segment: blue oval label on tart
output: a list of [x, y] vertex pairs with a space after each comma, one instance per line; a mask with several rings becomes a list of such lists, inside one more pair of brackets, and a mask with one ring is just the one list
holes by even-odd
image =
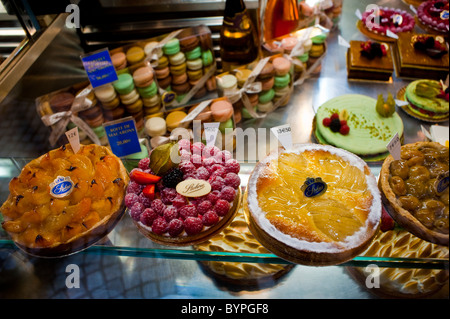
[[441, 195], [449, 186], [449, 176], [448, 171], [446, 174], [439, 176], [438, 177], [435, 184], [435, 187], [437, 195]]
[[443, 20], [448, 20], [449, 18], [449, 11], [447, 10], [443, 10], [440, 15], [440, 18]]
[[67, 196], [73, 191], [74, 185], [69, 176], [65, 177], [61, 176], [58, 176], [50, 185], [50, 195], [56, 198], [63, 198]]
[[317, 178], [307, 178], [301, 189], [306, 197], [314, 197], [319, 196], [325, 193], [327, 189], [327, 184], [319, 177]]

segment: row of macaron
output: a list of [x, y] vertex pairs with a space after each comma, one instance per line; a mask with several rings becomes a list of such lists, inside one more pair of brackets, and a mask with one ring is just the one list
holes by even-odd
[[[273, 109], [274, 105], [279, 99], [283, 99], [280, 105], [285, 105], [289, 102], [292, 78], [292, 62], [286, 57], [280, 56], [266, 63], [254, 81], [261, 83], [261, 91], [258, 93], [247, 93], [248, 98], [255, 111], [265, 113]], [[225, 96], [233, 96], [233, 94], [238, 94], [239, 90], [242, 89], [248, 78], [253, 71], [249, 69], [239, 69], [233, 74], [227, 74], [218, 77], [218, 86]], [[243, 119], [252, 117], [244, 106], [241, 111]]]

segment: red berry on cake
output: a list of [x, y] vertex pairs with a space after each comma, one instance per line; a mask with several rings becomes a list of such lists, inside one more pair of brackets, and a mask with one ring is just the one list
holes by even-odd
[[342, 125], [341, 124], [340, 132], [342, 135], [346, 135], [348, 134], [350, 129], [348, 125], [346, 124]]
[[322, 123], [325, 127], [329, 127], [331, 123], [331, 118], [324, 118], [322, 122]]

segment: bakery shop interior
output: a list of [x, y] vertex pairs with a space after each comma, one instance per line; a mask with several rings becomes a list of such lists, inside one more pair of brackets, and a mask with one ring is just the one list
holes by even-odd
[[0, 298], [39, 299], [226, 299], [230, 298], [303, 299], [449, 299], [449, 0], [202, 0], [132, 1], [90, 0], [66, 1], [0, 0]]

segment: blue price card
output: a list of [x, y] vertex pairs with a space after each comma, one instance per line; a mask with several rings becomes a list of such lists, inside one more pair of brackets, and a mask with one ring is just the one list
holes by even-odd
[[82, 63], [92, 86], [94, 88], [116, 81], [118, 78], [117, 74], [112, 62], [108, 49], [103, 49], [98, 51], [97, 51], [81, 56]]
[[139, 140], [135, 123], [134, 118], [130, 116], [125, 118], [114, 121], [108, 122], [103, 124], [112, 152], [118, 157], [122, 157], [137, 153], [141, 151], [141, 146]]

